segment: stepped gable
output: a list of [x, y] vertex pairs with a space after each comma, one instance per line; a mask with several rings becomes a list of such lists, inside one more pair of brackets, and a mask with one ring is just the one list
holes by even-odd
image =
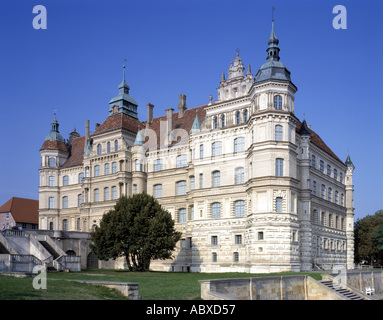
[[99, 124], [98, 128], [93, 132], [92, 136], [93, 135], [118, 129], [126, 129], [131, 132], [133, 133], [137, 133], [139, 129], [144, 127], [144, 125], [137, 119], [123, 113], [118, 113], [110, 115], [100, 126]]
[[[330, 155], [335, 159], [340, 162], [343, 163], [343, 161], [339, 159], [336, 155], [325, 143], [317, 133], [316, 133], [312, 130], [308, 128], [309, 131], [311, 135], [311, 142], [324, 151]], [[296, 128], [296, 132], [299, 133], [301, 129], [302, 125], [302, 122], [298, 120], [298, 122]]]
[[19, 223], [27, 223], [38, 224], [38, 213], [39, 201], [37, 200], [28, 199], [15, 197], [13, 197], [0, 207], [0, 213], [12, 212], [11, 213], [15, 221]]

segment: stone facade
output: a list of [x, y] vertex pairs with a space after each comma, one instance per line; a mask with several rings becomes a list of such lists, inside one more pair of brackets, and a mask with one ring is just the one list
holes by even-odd
[[[120, 94], [111, 100], [108, 118], [91, 133], [86, 120], [86, 134], [82, 137], [76, 132], [72, 132], [68, 141], [64, 142], [58, 131], [58, 121], [54, 119], [51, 132], [46, 138], [41, 149], [39, 225], [41, 229], [75, 230], [89, 232], [97, 225], [105, 212], [112, 209], [119, 196], [143, 192], [154, 195], [171, 214], [183, 236], [175, 251], [173, 260], [152, 262], [151, 269], [168, 271], [223, 272], [233, 271], [246, 272], [307, 271], [314, 267], [329, 268], [336, 263], [353, 268], [353, 193], [352, 176], [354, 168], [351, 161], [343, 163], [303, 119], [302, 123], [294, 114], [294, 104], [297, 88], [290, 79], [290, 72], [279, 60], [278, 40], [273, 27], [268, 43], [267, 59], [254, 78], [249, 65], [245, 76], [242, 60], [237, 54], [229, 68], [228, 79], [223, 73], [218, 92], [218, 99], [206, 105], [188, 109], [185, 95], [181, 94], [177, 113], [170, 107], [163, 117], [153, 118], [153, 104], [147, 104], [148, 119], [142, 122], [137, 119], [137, 103], [129, 95], [129, 87], [124, 80], [119, 86]], [[124, 267], [123, 261], [118, 261], [116, 266]]]

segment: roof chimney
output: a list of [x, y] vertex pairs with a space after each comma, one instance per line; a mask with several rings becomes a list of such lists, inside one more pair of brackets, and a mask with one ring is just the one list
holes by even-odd
[[178, 112], [178, 118], [180, 118], [184, 116], [184, 113], [187, 108], [186, 101], [186, 96], [185, 94], [181, 94], [179, 95]]
[[153, 120], [153, 111], [154, 105], [150, 103], [147, 103], [147, 123], [151, 124]]
[[85, 123], [85, 135], [84, 150], [84, 154], [86, 151], [89, 139], [89, 120], [86, 120]]
[[170, 135], [172, 130], [172, 120], [174, 108], [170, 108], [165, 110], [167, 115], [167, 135], [166, 135], [168, 139], [168, 143], [166, 144], [171, 144], [172, 140]]

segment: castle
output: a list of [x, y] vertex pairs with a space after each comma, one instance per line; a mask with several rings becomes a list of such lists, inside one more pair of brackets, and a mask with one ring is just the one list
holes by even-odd
[[[217, 272], [254, 272], [309, 271], [316, 267], [325, 269], [337, 264], [353, 268], [354, 264], [353, 228], [354, 224], [353, 193], [353, 165], [349, 156], [344, 163], [308, 125], [305, 120], [301, 121], [294, 114], [294, 101], [297, 88], [292, 82], [290, 72], [280, 60], [279, 40], [274, 32], [274, 21], [268, 43], [266, 61], [254, 76], [249, 65], [246, 70], [238, 53], [230, 65], [227, 76], [223, 72], [218, 89], [218, 99], [202, 106], [188, 109], [185, 95], [180, 94], [177, 112], [170, 107], [162, 117], [153, 118], [153, 104], [147, 103], [147, 121], [138, 120], [138, 103], [130, 96], [130, 88], [124, 77], [119, 87], [119, 94], [111, 100], [108, 117], [91, 133], [87, 119], [85, 136], [81, 136], [74, 130], [67, 141], [61, 135], [56, 117], [52, 120], [51, 129], [40, 150], [41, 159], [39, 195], [39, 229], [90, 232], [100, 221], [104, 213], [113, 208], [119, 196], [143, 192], [153, 195], [171, 214], [182, 237], [175, 251], [173, 260], [151, 262], [151, 269], [166, 271]], [[99, 261], [98, 266], [124, 267], [124, 261], [105, 262]]]

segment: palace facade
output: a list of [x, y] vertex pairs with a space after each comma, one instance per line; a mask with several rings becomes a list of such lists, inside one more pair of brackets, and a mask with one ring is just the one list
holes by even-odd
[[[291, 80], [290, 72], [279, 59], [279, 41], [272, 26], [268, 44], [266, 61], [254, 76], [249, 65], [246, 70], [238, 53], [231, 64], [227, 75], [223, 72], [218, 89], [218, 99], [202, 106], [187, 108], [185, 95], [180, 95], [177, 111], [171, 108], [161, 117], [153, 118], [153, 104], [147, 103], [147, 121], [138, 120], [138, 104], [130, 95], [130, 88], [124, 78], [119, 87], [119, 94], [111, 100], [108, 117], [91, 134], [88, 119], [85, 126], [85, 136], [81, 136], [74, 130], [66, 141], [59, 132], [59, 124], [55, 117], [40, 151], [41, 155], [39, 198], [39, 229], [91, 231], [100, 221], [104, 213], [113, 208], [119, 196], [143, 192], [151, 194], [171, 213], [182, 236], [172, 260], [151, 262], [153, 270], [207, 272], [250, 272], [309, 271], [316, 267], [328, 269], [337, 264], [353, 268], [354, 259], [353, 228], [354, 223], [353, 194], [353, 165], [349, 156], [344, 163], [305, 122], [295, 117], [294, 104], [297, 88]], [[113, 267], [124, 267], [124, 261], [116, 261]]]

